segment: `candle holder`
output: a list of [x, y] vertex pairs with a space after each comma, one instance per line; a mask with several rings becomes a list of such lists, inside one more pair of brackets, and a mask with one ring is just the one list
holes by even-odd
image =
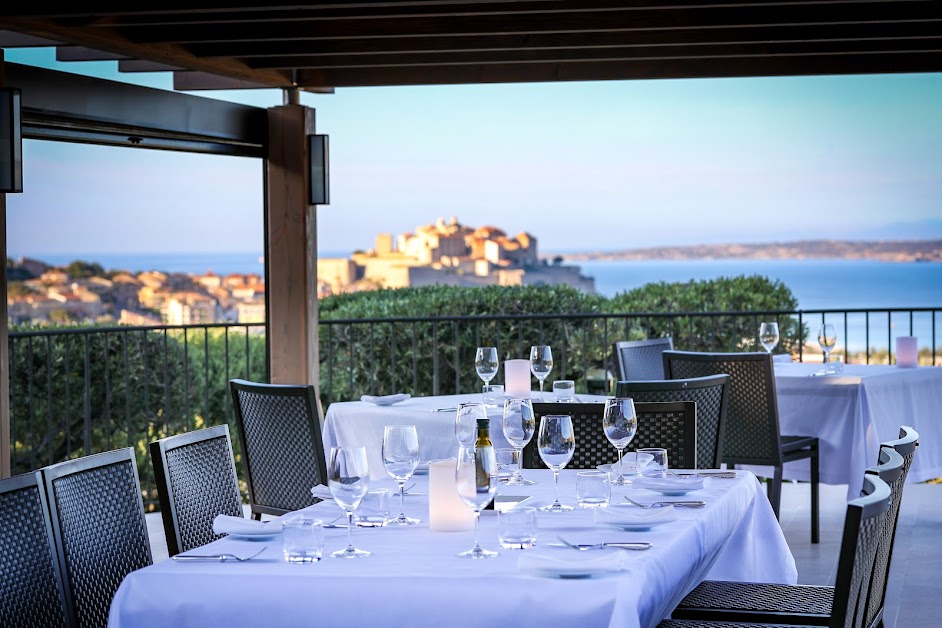
[[474, 517], [472, 512], [465, 504], [458, 494], [455, 474], [456, 458], [431, 461], [429, 465], [429, 528], [434, 531], [461, 531], [472, 530], [474, 526]]
[[531, 376], [529, 360], [523, 359], [514, 359], [504, 361], [505, 377], [505, 392], [508, 397], [515, 398], [530, 398]]
[[918, 339], [914, 336], [900, 336], [896, 338], [896, 362], [898, 367], [911, 368], [918, 366]]

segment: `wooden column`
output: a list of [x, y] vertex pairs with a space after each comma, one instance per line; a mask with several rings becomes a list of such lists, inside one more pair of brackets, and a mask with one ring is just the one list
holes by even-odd
[[319, 394], [318, 313], [316, 273], [317, 255], [315, 206], [309, 204], [309, 172], [308, 135], [314, 134], [314, 110], [298, 104], [287, 104], [268, 109], [269, 135], [269, 153], [266, 163], [266, 211], [265, 230], [266, 258], [266, 290], [269, 350], [269, 372], [272, 383], [297, 384], [313, 384]]
[[[8, 287], [6, 272], [7, 248], [7, 233], [6, 194], [0, 193], [0, 257], [4, 265], [4, 269], [0, 276], [0, 478], [10, 477], [11, 473], [11, 435], [9, 373], [9, 352], [8, 307], [7, 303]], [[0, 86], [5, 85], [4, 66], [4, 52], [0, 49]]]

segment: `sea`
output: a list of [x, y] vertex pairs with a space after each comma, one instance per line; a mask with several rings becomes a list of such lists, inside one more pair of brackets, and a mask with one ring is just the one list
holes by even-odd
[[[664, 260], [571, 262], [581, 267], [583, 275], [594, 277], [598, 294], [610, 296], [653, 282], [679, 282], [758, 274], [780, 281], [793, 292], [801, 310], [908, 308], [942, 308], [942, 262], [885, 262], [869, 260], [828, 259], [776, 260]], [[264, 274], [261, 252], [229, 252], [224, 253], [145, 253], [82, 255], [76, 254], [30, 255], [52, 265], [68, 264], [76, 259], [98, 263], [107, 270], [121, 269], [131, 271], [160, 270], [166, 272]], [[942, 338], [942, 315], [934, 322], [931, 316], [916, 313], [911, 328], [908, 317], [895, 315], [888, 321], [886, 316], [871, 315], [871, 336], [882, 340], [879, 344], [885, 346], [892, 335], [915, 335], [928, 339], [934, 331]], [[321, 257], [349, 257], [350, 251], [321, 251]], [[858, 348], [865, 339], [862, 335], [860, 341], [847, 341]]]

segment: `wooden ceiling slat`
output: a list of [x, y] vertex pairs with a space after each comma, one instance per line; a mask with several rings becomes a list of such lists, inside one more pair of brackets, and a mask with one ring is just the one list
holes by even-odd
[[56, 47], [56, 61], [67, 62], [103, 61], [129, 59], [127, 55], [116, 53], [92, 49], [84, 46], [61, 45]]

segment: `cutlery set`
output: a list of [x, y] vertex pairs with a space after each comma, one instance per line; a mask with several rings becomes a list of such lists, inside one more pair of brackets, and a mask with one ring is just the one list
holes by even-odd
[[242, 562], [250, 560], [258, 556], [265, 550], [264, 546], [253, 554], [246, 556], [239, 556], [229, 553], [224, 553], [208, 555], [184, 554], [173, 555], [172, 560], [180, 562], [225, 562], [229, 561]]

